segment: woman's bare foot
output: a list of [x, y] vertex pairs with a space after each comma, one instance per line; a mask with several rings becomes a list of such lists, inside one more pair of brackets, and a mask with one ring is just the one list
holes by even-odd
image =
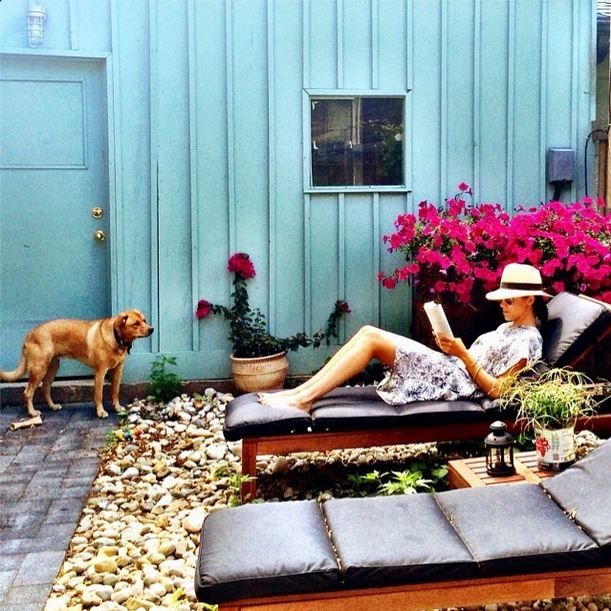
[[258, 393], [257, 398], [258, 402], [266, 406], [278, 408], [294, 408], [309, 413], [311, 406], [311, 404], [303, 402], [292, 391], [280, 391], [282, 392], [270, 393]]

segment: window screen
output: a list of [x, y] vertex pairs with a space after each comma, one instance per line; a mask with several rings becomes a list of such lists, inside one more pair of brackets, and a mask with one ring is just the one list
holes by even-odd
[[311, 140], [312, 186], [357, 186], [404, 185], [403, 167], [404, 97], [359, 97], [333, 98], [311, 97]]

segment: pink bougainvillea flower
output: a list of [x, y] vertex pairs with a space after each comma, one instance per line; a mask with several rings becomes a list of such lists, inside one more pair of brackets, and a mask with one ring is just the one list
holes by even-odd
[[458, 189], [463, 193], [467, 193], [472, 196], [472, 190], [468, 184], [464, 182], [462, 182], [458, 185]]
[[388, 289], [394, 289], [397, 285], [397, 280], [393, 277], [385, 277], [382, 282], [383, 286]]
[[197, 308], [195, 314], [198, 319], [204, 318], [210, 314], [212, 310], [211, 303], [206, 300], [202, 299], [198, 301]]
[[344, 313], [349, 313], [352, 311], [351, 310], [348, 303], [347, 302], [342, 300], [338, 300], [335, 304], [335, 310]]
[[240, 252], [231, 256], [228, 261], [227, 269], [231, 272], [238, 274], [244, 279], [250, 279], [256, 276], [254, 266], [248, 254]]

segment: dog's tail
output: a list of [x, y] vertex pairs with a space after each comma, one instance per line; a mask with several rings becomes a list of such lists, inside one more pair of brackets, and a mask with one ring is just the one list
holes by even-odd
[[0, 371], [0, 381], [5, 382], [13, 382], [18, 380], [23, 377], [26, 371], [27, 363], [26, 356], [22, 353], [20, 360], [16, 368], [12, 371]]

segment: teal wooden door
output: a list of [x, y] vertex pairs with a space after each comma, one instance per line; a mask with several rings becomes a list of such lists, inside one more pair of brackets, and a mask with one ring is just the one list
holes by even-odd
[[[0, 369], [13, 369], [18, 359], [23, 338], [30, 328], [50, 318], [98, 318], [110, 315], [109, 264], [109, 234], [106, 83], [104, 61], [59, 58], [21, 57], [5, 55], [0, 57]], [[59, 375], [90, 374], [90, 369], [65, 361]]]

